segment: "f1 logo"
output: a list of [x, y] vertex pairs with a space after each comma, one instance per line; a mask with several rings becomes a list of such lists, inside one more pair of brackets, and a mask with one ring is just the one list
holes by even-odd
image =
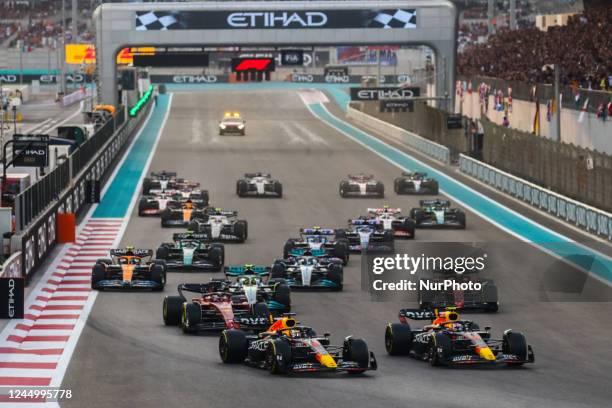
[[249, 71], [270, 71], [274, 70], [274, 63], [272, 58], [250, 58], [246, 59], [236, 59], [233, 70], [236, 72]]

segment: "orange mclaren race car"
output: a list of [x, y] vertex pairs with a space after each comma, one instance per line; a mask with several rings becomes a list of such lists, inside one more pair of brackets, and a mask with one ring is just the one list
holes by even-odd
[[[533, 350], [522, 333], [509, 330], [504, 331], [502, 339], [491, 339], [491, 327], [485, 327], [483, 331], [474, 321], [462, 320], [454, 307], [440, 311], [436, 310], [404, 309], [400, 310], [399, 317], [401, 323], [388, 323], [385, 333], [385, 346], [389, 355], [411, 355], [418, 359], [428, 361], [434, 366], [481, 365], [505, 364], [509, 366], [518, 366], [535, 361]], [[425, 326], [421, 329], [412, 330], [406, 319], [417, 320], [430, 320], [431, 324]]]
[[167, 202], [166, 207], [161, 213], [161, 227], [188, 227], [192, 221], [198, 217], [205, 217], [206, 206], [195, 203], [189, 200], [183, 202], [177, 201], [171, 201]]
[[267, 369], [273, 374], [281, 374], [305, 372], [337, 372], [342, 371], [350, 373], [359, 374], [369, 370], [376, 370], [377, 364], [373, 352], [369, 351], [365, 341], [350, 336], [345, 338], [342, 346], [330, 345], [330, 335], [327, 333], [319, 337], [312, 328], [300, 325], [290, 314], [286, 314], [271, 325], [267, 331], [254, 335], [250, 335], [241, 330], [231, 329], [222, 331], [219, 342], [219, 350], [221, 359], [225, 363], [239, 363], [243, 362], [256, 367]]
[[166, 265], [164, 260], [152, 260], [153, 250], [143, 249], [135, 249], [131, 246], [124, 249], [112, 249], [110, 252], [111, 258], [104, 258], [98, 259], [92, 269], [92, 274], [91, 283], [92, 289], [142, 289], [163, 290], [166, 282]]

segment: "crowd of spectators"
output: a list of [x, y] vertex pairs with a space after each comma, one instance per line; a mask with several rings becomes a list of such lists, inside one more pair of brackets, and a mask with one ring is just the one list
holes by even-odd
[[553, 79], [552, 64], [560, 64], [562, 68], [562, 79], [563, 83], [577, 82], [583, 87], [594, 89], [608, 89], [610, 85], [608, 79], [612, 71], [612, 7], [588, 9], [585, 13], [572, 16], [566, 26], [551, 27], [545, 32], [533, 27], [514, 30], [503, 29], [488, 38], [487, 43], [468, 46], [458, 57], [458, 73], [465, 75], [479, 75], [535, 83], [551, 83]]
[[56, 14], [61, 6], [61, 1], [42, 1], [30, 2], [22, 0], [5, 0], [0, 2], [0, 21], [30, 19], [46, 19]]

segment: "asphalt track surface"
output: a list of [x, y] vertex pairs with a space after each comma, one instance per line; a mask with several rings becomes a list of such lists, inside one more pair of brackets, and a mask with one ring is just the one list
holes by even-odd
[[[280, 377], [247, 366], [222, 364], [217, 351], [218, 335], [185, 335], [176, 327], [164, 327], [161, 315], [162, 296], [174, 293], [178, 282], [201, 282], [219, 274], [169, 273], [165, 293], [100, 293], [74, 353], [62, 386], [73, 390], [73, 399], [61, 402], [62, 407], [219, 407], [232, 405], [282, 407], [415, 407], [600, 407], [609, 405], [612, 352], [609, 339], [612, 305], [578, 295], [561, 296], [563, 301], [549, 301], [558, 294], [543, 293], [542, 287], [550, 273], [575, 285], [580, 279], [550, 257], [508, 235], [467, 210], [468, 228], [464, 231], [417, 231], [417, 241], [500, 243], [500, 249], [493, 251], [497, 268], [489, 273], [499, 286], [501, 306], [498, 314], [471, 314], [467, 317], [483, 326], [490, 325], [498, 338], [507, 327], [524, 332], [535, 350], [536, 363], [520, 369], [438, 369], [413, 359], [386, 356], [383, 333], [386, 323], [396, 321], [399, 308], [417, 304], [402, 302], [372, 302], [367, 294], [360, 291], [360, 256], [353, 256], [344, 273], [344, 292], [293, 292], [293, 307], [299, 319], [319, 332], [330, 332], [336, 345], [349, 333], [365, 339], [378, 358], [379, 370], [357, 377], [345, 375], [308, 375]], [[151, 164], [151, 170], [173, 169], [186, 177], [199, 180], [210, 192], [212, 205], [237, 210], [249, 223], [249, 240], [244, 244], [226, 245], [226, 264], [268, 264], [281, 255], [282, 243], [304, 226], [342, 227], [348, 218], [362, 214], [366, 208], [386, 204], [407, 209], [417, 205], [418, 197], [394, 195], [391, 183], [400, 170], [318, 120], [308, 111], [296, 91], [257, 91], [218, 91], [175, 93], [171, 112]], [[269, 171], [284, 183], [284, 199], [239, 199], [235, 194], [235, 180], [247, 171]], [[338, 194], [338, 182], [350, 172], [374, 173], [387, 187], [386, 199], [341, 199]], [[140, 218], [133, 212], [122, 243], [154, 249], [163, 241], [169, 241], [174, 230], [162, 230], [158, 218]], [[217, 136], [217, 122], [225, 110], [239, 110], [247, 120], [247, 137]], [[411, 242], [403, 242], [397, 248], [409, 248]]]

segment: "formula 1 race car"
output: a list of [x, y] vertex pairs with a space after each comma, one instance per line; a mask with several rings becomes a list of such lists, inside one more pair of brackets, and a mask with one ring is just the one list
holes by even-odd
[[283, 374], [309, 372], [344, 372], [356, 374], [360, 374], [368, 370], [376, 370], [377, 364], [374, 354], [369, 350], [365, 341], [349, 336], [344, 339], [342, 346], [331, 345], [329, 333], [319, 337], [312, 328], [299, 325], [293, 317], [283, 317], [274, 322], [266, 331], [257, 335], [250, 335], [241, 330], [232, 329], [223, 331], [220, 336], [219, 345], [219, 351], [221, 359], [224, 363], [245, 363], [252, 366], [266, 369], [273, 374]]
[[[212, 280], [211, 282], [202, 284], [194, 283], [184, 283], [178, 285], [179, 296], [165, 296], [163, 303], [163, 319], [165, 324], [173, 326], [179, 325], [184, 333], [195, 333], [201, 331], [210, 331], [239, 328], [244, 330], [259, 331], [265, 330], [272, 323], [272, 316], [265, 302], [252, 303], [244, 294], [233, 294], [229, 292], [229, 282], [222, 280]], [[182, 292], [192, 292], [199, 295], [188, 301]]]
[[162, 243], [156, 252], [156, 259], [163, 259], [166, 263], [167, 269], [181, 271], [189, 270], [212, 271], [220, 271], [224, 266], [225, 253], [223, 244], [215, 243], [209, 243], [205, 234], [197, 234], [188, 232], [173, 234], [173, 243]]
[[171, 201], [166, 204], [166, 208], [161, 213], [161, 227], [189, 227], [192, 221], [198, 217], [205, 217], [206, 207], [199, 207], [195, 205], [190, 201], [183, 202]]
[[209, 203], [208, 191], [187, 189], [183, 190], [155, 190], [151, 189], [149, 195], [142, 196], [139, 201], [138, 208], [138, 216], [159, 215], [165, 210], [168, 203], [172, 201], [179, 203], [191, 202], [196, 208], [205, 208]]
[[150, 289], [156, 291], [163, 291], [166, 281], [166, 266], [164, 260], [152, 260], [153, 251], [146, 249], [135, 249], [131, 246], [124, 249], [114, 249], [110, 250], [110, 254], [111, 258], [102, 258], [98, 259], [92, 269], [91, 284], [92, 289]]
[[357, 253], [364, 251], [371, 252], [394, 252], [395, 248], [395, 238], [393, 230], [384, 230], [376, 229], [368, 225], [358, 225], [352, 226], [348, 229], [337, 229], [335, 232], [335, 240], [347, 240], [349, 251]]
[[368, 208], [367, 210], [369, 214], [358, 218], [349, 220], [349, 225], [353, 226], [368, 225], [373, 227], [378, 230], [388, 230], [393, 232], [395, 238], [399, 238], [414, 239], [415, 235], [415, 223], [413, 219], [401, 215], [401, 208], [389, 208], [387, 205], [382, 208]]
[[190, 188], [196, 188], [200, 186], [200, 183], [187, 180], [182, 178], [178, 178], [176, 172], [169, 172], [164, 170], [160, 172], [151, 172], [149, 177], [144, 178], [142, 194], [147, 195], [153, 190], [181, 189]]
[[433, 200], [419, 200], [420, 208], [413, 208], [410, 213], [410, 217], [415, 220], [417, 228], [452, 228], [465, 229], [466, 225], [466, 215], [461, 209], [451, 208], [451, 202], [447, 200], [442, 200], [437, 199]]
[[[499, 307], [497, 287], [492, 279], [481, 279], [478, 275], [478, 270], [472, 269], [460, 272], [451, 270], [447, 271], [434, 271], [432, 279], [423, 279], [419, 284], [418, 299], [420, 307], [428, 310], [436, 308], [456, 307], [458, 309], [479, 309], [490, 312], [497, 312]], [[427, 289], [420, 289], [425, 286]], [[480, 290], [475, 286], [480, 286]]]
[[[505, 364], [509, 366], [518, 366], [535, 361], [533, 350], [522, 333], [511, 330], [505, 330], [502, 339], [492, 339], [490, 327], [481, 330], [475, 322], [460, 319], [459, 315], [454, 308], [449, 308], [443, 311], [431, 311], [402, 309], [399, 314], [400, 323], [388, 323], [385, 333], [385, 346], [389, 355], [410, 355], [420, 360], [429, 361], [432, 366], [452, 366]], [[417, 320], [429, 320], [433, 323], [420, 329], [412, 330], [406, 319]]]
[[348, 175], [348, 180], [343, 180], [340, 182], [339, 189], [340, 196], [344, 198], [349, 197], [373, 197], [384, 198], [384, 185], [382, 182], [375, 180], [373, 175], [367, 175], [360, 173], [361, 174]]
[[239, 197], [245, 197], [249, 196], [258, 197], [273, 197], [282, 198], [283, 190], [282, 184], [278, 180], [272, 179], [270, 174], [258, 172], [256, 173], [246, 173], [243, 178], [239, 179], [236, 183], [236, 192]]
[[427, 176], [427, 173], [421, 172], [402, 172], [402, 175], [394, 179], [394, 191], [398, 194], [420, 194], [437, 195], [439, 191], [438, 181]]
[[342, 260], [338, 258], [332, 258], [309, 256], [292, 256], [285, 259], [276, 260], [273, 265], [271, 274], [272, 278], [283, 279], [292, 289], [330, 289], [334, 291], [341, 291], [343, 288], [343, 269]]
[[304, 228], [300, 229], [300, 238], [291, 238], [286, 241], [283, 250], [283, 258], [288, 258], [291, 256], [305, 255], [307, 251], [312, 256], [325, 256], [338, 258], [342, 260], [343, 265], [347, 265], [349, 258], [349, 242], [345, 239], [331, 239], [336, 232], [336, 229], [321, 228], [316, 226], [311, 228]]
[[195, 232], [207, 235], [207, 239], [211, 241], [222, 242], [230, 242], [243, 243], [248, 238], [248, 224], [246, 220], [237, 219], [238, 211], [230, 211], [219, 208], [209, 208], [195, 218], [194, 216], [189, 224], [189, 229]]
[[291, 290], [288, 284], [284, 280], [278, 279], [270, 279], [271, 268], [268, 266], [261, 266], [250, 264], [246, 264], [243, 266], [230, 266], [224, 268], [225, 274], [228, 279], [232, 278], [236, 280], [231, 283], [228, 289], [232, 294], [243, 293], [251, 304], [258, 302], [265, 302], [272, 313], [279, 314], [291, 311]]
[[223, 119], [219, 123], [219, 135], [232, 134], [236, 134], [244, 136], [246, 132], [246, 120], [242, 119], [239, 113], [235, 112], [225, 112]]

